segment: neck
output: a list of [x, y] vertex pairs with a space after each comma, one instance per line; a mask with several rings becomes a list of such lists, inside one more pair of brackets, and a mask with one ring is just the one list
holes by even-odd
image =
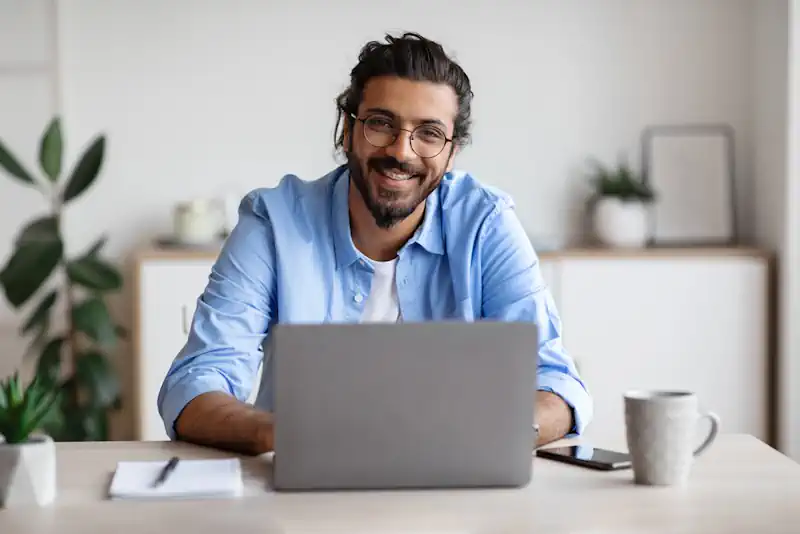
[[421, 203], [411, 215], [387, 229], [381, 228], [377, 226], [373, 217], [356, 187], [351, 184], [349, 194], [349, 204], [351, 232], [354, 245], [365, 255], [371, 259], [378, 261], [387, 261], [396, 257], [398, 251], [412, 236], [422, 221], [425, 203]]

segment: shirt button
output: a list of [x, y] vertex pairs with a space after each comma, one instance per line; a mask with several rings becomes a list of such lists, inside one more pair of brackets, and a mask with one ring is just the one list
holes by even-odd
[[356, 303], [361, 303], [363, 300], [363, 296], [360, 294], [356, 294], [353, 298]]

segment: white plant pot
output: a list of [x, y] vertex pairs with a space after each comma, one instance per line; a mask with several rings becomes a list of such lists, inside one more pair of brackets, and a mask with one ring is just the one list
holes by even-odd
[[51, 504], [56, 498], [56, 462], [55, 445], [50, 437], [43, 435], [33, 435], [26, 443], [12, 444], [4, 443], [0, 435], [0, 508], [10, 508], [22, 506], [45, 506]]
[[598, 200], [595, 206], [594, 217], [594, 229], [597, 237], [603, 244], [614, 247], [642, 247], [647, 244], [648, 236], [648, 211], [649, 205], [640, 201], [627, 201], [614, 197], [605, 197]]

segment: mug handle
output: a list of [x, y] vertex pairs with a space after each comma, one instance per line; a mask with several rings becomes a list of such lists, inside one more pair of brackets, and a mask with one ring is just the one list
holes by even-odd
[[714, 412], [707, 412], [701, 415], [700, 419], [708, 419], [710, 423], [710, 429], [708, 434], [703, 443], [694, 451], [693, 455], [696, 457], [703, 453], [714, 441], [718, 435], [720, 424], [720, 419]]

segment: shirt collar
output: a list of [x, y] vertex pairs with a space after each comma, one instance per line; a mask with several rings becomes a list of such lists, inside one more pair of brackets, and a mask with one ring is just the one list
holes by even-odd
[[361, 257], [352, 240], [350, 225], [348, 200], [349, 192], [349, 172], [346, 165], [342, 165], [340, 173], [334, 184], [331, 216], [334, 239], [334, 246], [337, 268], [349, 266]]
[[427, 198], [425, 210], [422, 224], [409, 241], [408, 245], [416, 242], [424, 248], [430, 253], [442, 255], [444, 252], [444, 237], [442, 231], [440, 203], [439, 196], [440, 192], [437, 187]]
[[[352, 240], [350, 224], [348, 199], [349, 195], [349, 171], [344, 164], [333, 187], [333, 197], [331, 218], [334, 238], [334, 246], [337, 268], [347, 267], [364, 256], [356, 248]], [[440, 255], [444, 253], [444, 246], [442, 230], [439, 196], [438, 188], [427, 197], [424, 217], [422, 223], [415, 233], [402, 249], [407, 248], [416, 242], [429, 252]]]

